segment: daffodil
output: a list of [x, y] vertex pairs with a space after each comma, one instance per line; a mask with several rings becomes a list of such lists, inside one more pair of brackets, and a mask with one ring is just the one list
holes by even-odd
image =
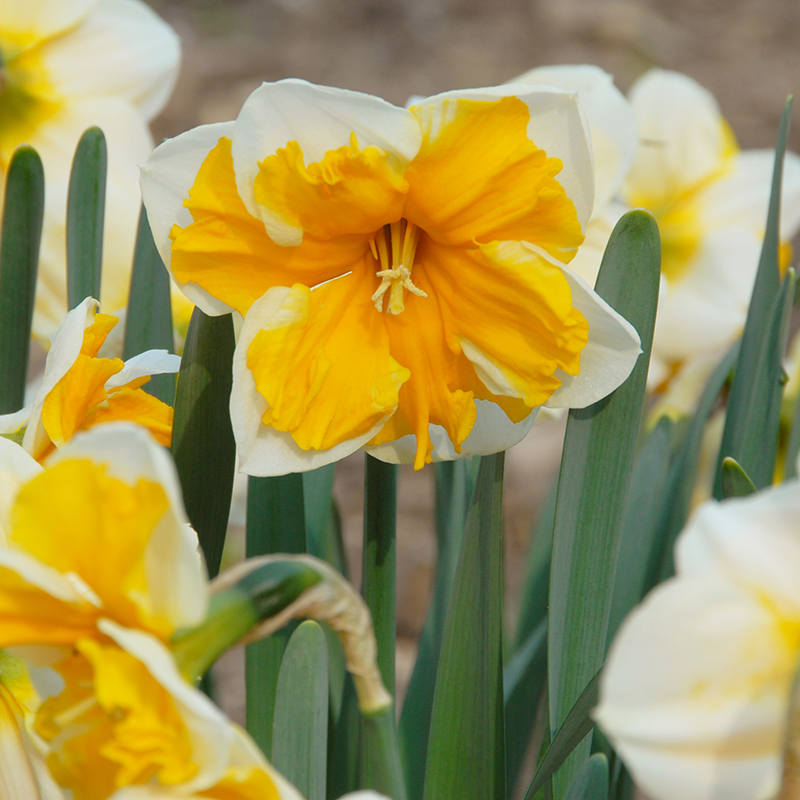
[[800, 483], [793, 481], [746, 498], [704, 503], [676, 542], [676, 576], [656, 588], [623, 624], [611, 648], [601, 682], [600, 703], [593, 714], [643, 791], [655, 800], [766, 800], [778, 794], [791, 689], [800, 658], [800, 594], [797, 577], [800, 572]]
[[0, 430], [7, 435], [16, 435], [26, 450], [38, 460], [45, 458], [54, 448], [62, 447], [78, 431], [111, 421], [130, 421], [146, 426], [161, 444], [169, 447], [172, 430], [172, 408], [139, 388], [154, 374], [178, 372], [180, 358], [161, 350], [147, 351], [124, 362], [120, 359], [99, 357], [99, 352], [118, 321], [117, 317], [97, 313], [98, 301], [88, 298], [65, 316], [47, 356], [44, 374], [32, 406], [20, 412], [0, 418]]
[[135, 0], [5, 0], [0, 15], [0, 171], [4, 174], [14, 150], [21, 142], [30, 144], [42, 155], [47, 189], [44, 231], [33, 330], [44, 340], [55, 330], [67, 310], [65, 267], [65, 213], [69, 170], [77, 142], [85, 129], [96, 124], [104, 130], [108, 145], [108, 169], [102, 298], [103, 307], [114, 312], [125, 307], [140, 198], [137, 183], [137, 164], [145, 160], [153, 147], [147, 124], [163, 107], [174, 85], [179, 61], [179, 44], [175, 33], [145, 3]]
[[[639, 149], [621, 194], [629, 206], [645, 206], [657, 217], [662, 239], [662, 289], [654, 336], [651, 385], [666, 379], [689, 360], [704, 359], [712, 366], [742, 331], [755, 278], [766, 219], [774, 153], [767, 150], [741, 151], [713, 96], [689, 77], [673, 72], [652, 69], [636, 82], [630, 91], [639, 137]], [[800, 228], [800, 156], [787, 152], [784, 169], [780, 234], [785, 243], [781, 253], [782, 268], [791, 260], [789, 241]]]
[[580, 245], [593, 202], [591, 152], [575, 96], [549, 88], [515, 85], [442, 94], [404, 110], [367, 95], [289, 80], [263, 85], [249, 97], [235, 122], [197, 128], [160, 146], [143, 169], [142, 189], [157, 244], [177, 284], [208, 314], [237, 311], [245, 317], [235, 356], [231, 413], [243, 472], [262, 475], [309, 469], [336, 460], [362, 446], [383, 460], [416, 464], [505, 449], [525, 436], [538, 406], [584, 406], [612, 391], [629, 373], [640, 349], [635, 331], [564, 266]]

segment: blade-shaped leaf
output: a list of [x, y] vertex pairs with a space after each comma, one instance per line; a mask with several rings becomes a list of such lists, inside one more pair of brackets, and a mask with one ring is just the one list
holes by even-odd
[[326, 800], [328, 719], [328, 654], [325, 634], [317, 623], [309, 620], [299, 626], [289, 640], [278, 676], [274, 716], [272, 758], [274, 765], [298, 790], [306, 800]]
[[482, 457], [474, 498], [469, 511], [446, 620], [433, 703], [424, 794], [426, 800], [474, 797], [484, 800], [505, 800], [505, 764], [502, 661], [502, 489], [504, 453]]
[[303, 485], [304, 509], [306, 532], [306, 544], [307, 552], [328, 562], [343, 575], [347, 576], [346, 558], [341, 533], [341, 523], [332, 494], [335, 471], [335, 464], [331, 464], [302, 474]]
[[2, 235], [0, 239], [0, 387], [0, 413], [11, 413], [23, 408], [28, 364], [31, 327], [33, 315], [44, 207], [44, 177], [42, 163], [38, 154], [31, 147], [21, 146], [15, 152], [8, 167], [3, 212]]
[[67, 206], [66, 238], [67, 242], [67, 284], [69, 309], [74, 308], [88, 296], [100, 299], [107, 165], [107, 148], [104, 134], [98, 127], [92, 127], [85, 131], [78, 143], [70, 175]]
[[[627, 213], [616, 226], [607, 246], [596, 286], [597, 293], [634, 325], [640, 335], [643, 353], [626, 382], [613, 393], [591, 407], [570, 411], [561, 465], [555, 522], [550, 587], [548, 678], [551, 731], [557, 729], [603, 661], [624, 506], [630, 480], [647, 375], [660, 276], [660, 240], [655, 220], [647, 211], [639, 210]], [[560, 800], [588, 754], [588, 742], [554, 779], [554, 797]]]
[[756, 488], [750, 478], [738, 462], [737, 463], [734, 458], [726, 457], [722, 463], [722, 490], [724, 498], [737, 497], [744, 497], [756, 492]]
[[608, 800], [609, 794], [609, 767], [606, 755], [598, 753], [585, 762], [577, 774], [566, 795], [564, 800]]

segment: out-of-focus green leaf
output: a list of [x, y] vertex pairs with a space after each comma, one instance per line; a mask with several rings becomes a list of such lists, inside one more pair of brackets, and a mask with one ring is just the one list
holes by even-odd
[[[123, 354], [124, 361], [149, 349], [162, 349], [172, 352], [174, 348], [170, 299], [170, 283], [168, 274], [155, 245], [145, 210], [142, 206], [139, 219], [125, 327]], [[175, 392], [175, 376], [170, 374], [155, 375], [143, 386], [144, 390], [166, 403], [173, 405]]]
[[399, 723], [400, 746], [411, 800], [422, 800], [432, 705], [446, 613], [450, 597], [468, 509], [481, 458], [477, 457], [470, 460], [462, 459], [434, 464], [436, 492], [437, 565], [433, 593], [420, 640], [417, 658], [409, 684]]
[[317, 623], [309, 620], [301, 624], [291, 637], [285, 652], [278, 677], [274, 715], [272, 761], [276, 769], [292, 783], [306, 800], [326, 800], [326, 788], [328, 723], [328, 654], [325, 634]]
[[347, 565], [341, 531], [341, 523], [332, 494], [335, 471], [335, 463], [302, 474], [304, 502], [307, 552], [327, 562], [343, 575], [347, 577]]
[[0, 239], [0, 387], [0, 413], [6, 414], [17, 411], [23, 407], [29, 355], [29, 348], [44, 210], [44, 177], [42, 163], [38, 153], [27, 145], [16, 149], [8, 167], [3, 212], [2, 235]]
[[474, 498], [469, 511], [446, 620], [437, 676], [431, 721], [424, 795], [425, 800], [474, 797], [483, 800], [505, 800], [505, 765], [502, 658], [502, 597], [503, 593], [502, 550], [502, 488], [504, 453], [482, 457]]
[[92, 127], [85, 131], [78, 143], [70, 176], [67, 206], [66, 237], [67, 245], [67, 284], [69, 309], [74, 308], [88, 296], [100, 299], [106, 184], [107, 164], [107, 149], [104, 134], [98, 127]]
[[538, 706], [543, 694], [546, 681], [547, 665], [546, 649], [547, 643], [547, 620], [543, 619], [509, 661], [504, 670], [504, 701], [507, 785], [509, 792], [513, 790], [533, 731]]
[[662, 510], [670, 460], [674, 425], [668, 417], [662, 417], [648, 436], [636, 460], [625, 510], [620, 541], [620, 550], [616, 570], [607, 637], [609, 644], [627, 613], [643, 598], [655, 546], [659, 519]]
[[[630, 481], [649, 361], [660, 276], [660, 240], [655, 220], [646, 210], [628, 212], [617, 224], [606, 248], [595, 290], [639, 331], [643, 352], [627, 381], [606, 398], [587, 408], [570, 411], [561, 465], [555, 521], [550, 585], [548, 680], [551, 731], [557, 729], [603, 662], [624, 507]], [[554, 778], [554, 798], [561, 800], [589, 752], [589, 742], [585, 743]]]
[[[246, 554], [248, 558], [276, 553], [296, 554], [305, 552], [306, 540], [304, 512], [303, 479], [299, 473], [275, 477], [250, 477], [248, 481], [248, 497], [246, 531]], [[268, 758], [271, 757], [274, 713], [278, 673], [288, 641], [294, 626], [289, 626], [266, 639], [247, 645], [245, 652], [246, 714], [247, 730]]]
[[603, 754], [596, 754], [583, 764], [565, 795], [565, 800], [608, 800], [609, 794], [609, 767], [607, 757]]
[[741, 351], [732, 383], [714, 490], [714, 497], [722, 498], [721, 463], [726, 456], [732, 457], [741, 465], [757, 488], [768, 486], [772, 481], [777, 448], [780, 402], [783, 379], [782, 363], [785, 347], [786, 328], [794, 294], [794, 279], [787, 276], [781, 287], [779, 264], [779, 220], [783, 163], [791, 116], [791, 97], [785, 106], [779, 130], [765, 235], [758, 269], [742, 339]]
[[538, 791], [542, 788], [580, 743], [585, 739], [595, 725], [589, 714], [597, 704], [599, 695], [600, 670], [588, 683], [561, 725], [538, 766], [535, 775], [524, 796], [524, 800], [532, 800]]
[[739, 497], [744, 497], [756, 492], [756, 488], [752, 481], [742, 467], [733, 458], [727, 457], [722, 461], [722, 492], [724, 498]]

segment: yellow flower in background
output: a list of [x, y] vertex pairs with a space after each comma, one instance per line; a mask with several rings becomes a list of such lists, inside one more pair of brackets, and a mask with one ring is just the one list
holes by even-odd
[[163, 350], [147, 351], [124, 362], [118, 358], [103, 358], [98, 355], [109, 334], [118, 322], [116, 317], [97, 313], [98, 302], [88, 297], [65, 317], [49, 351], [41, 384], [31, 407], [0, 418], [0, 428], [6, 434], [22, 435], [22, 446], [39, 461], [44, 458], [55, 448], [62, 447], [77, 432], [110, 421], [131, 421], [147, 427], [161, 445], [170, 446], [172, 431], [172, 408], [139, 388], [155, 374], [178, 372], [180, 358]]
[[[629, 92], [639, 135], [639, 150], [621, 193], [628, 206], [646, 206], [657, 219], [662, 237], [662, 286], [654, 337], [650, 382], [654, 387], [694, 360], [704, 361], [707, 373], [743, 330], [757, 268], [766, 219], [774, 157], [773, 150], [741, 151], [713, 96], [690, 78], [675, 72], [652, 70], [639, 79]], [[800, 156], [787, 152], [784, 167], [780, 234], [785, 243], [800, 230]], [[791, 248], [786, 244], [782, 250], [782, 268], [791, 261]]]
[[85, 129], [96, 124], [104, 130], [108, 145], [108, 174], [102, 291], [103, 307], [115, 313], [126, 305], [140, 199], [137, 164], [145, 160], [153, 147], [147, 124], [163, 107], [175, 82], [179, 61], [179, 42], [173, 31], [143, 2], [132, 0], [3, 0], [0, 9], [0, 169], [4, 173], [16, 146], [27, 142], [40, 153], [45, 167], [46, 209], [33, 330], [44, 341], [56, 330], [67, 309], [65, 267], [65, 214], [69, 170], [77, 142]]
[[780, 783], [790, 695], [800, 656], [800, 528], [800, 483], [793, 481], [745, 498], [706, 502], [691, 519], [676, 543], [676, 576], [657, 587], [624, 622], [611, 648], [601, 681], [600, 702], [593, 715], [643, 791], [655, 800], [768, 800], [776, 796]]
[[236, 122], [200, 127], [161, 145], [144, 168], [141, 186], [157, 245], [181, 289], [208, 314], [237, 311], [245, 317], [235, 356], [231, 413], [243, 471], [261, 476], [310, 469], [338, 459], [361, 447], [386, 461], [415, 463], [504, 450], [525, 436], [538, 405], [584, 406], [612, 391], [629, 373], [640, 351], [635, 331], [563, 265], [579, 247], [593, 203], [591, 155], [575, 96], [552, 89], [519, 85], [446, 93], [404, 110], [367, 95], [289, 80], [261, 86], [246, 102]]

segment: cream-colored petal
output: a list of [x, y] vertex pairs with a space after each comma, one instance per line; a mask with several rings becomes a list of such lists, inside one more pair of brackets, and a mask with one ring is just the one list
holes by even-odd
[[351, 135], [355, 132], [360, 149], [373, 146], [394, 154], [404, 163], [411, 161], [419, 149], [422, 135], [418, 124], [412, 114], [377, 97], [356, 92], [311, 84], [301, 80], [291, 79], [272, 83], [264, 83], [248, 97], [237, 118], [232, 150], [237, 187], [247, 209], [255, 216], [263, 219], [267, 232], [277, 244], [285, 246], [298, 245], [302, 240], [302, 230], [288, 223], [275, 213], [257, 203], [254, 194], [254, 183], [259, 170], [259, 163], [291, 141], [296, 141], [303, 153], [306, 165], [322, 160], [326, 152], [349, 144]]
[[[462, 445], [461, 453], [457, 455], [446, 431], [442, 426], [430, 424], [429, 433], [433, 449], [431, 456], [433, 462], [448, 461], [459, 458], [496, 453], [509, 448], [521, 441], [531, 429], [536, 418], [536, 409], [521, 422], [513, 423], [499, 406], [490, 401], [475, 400], [477, 415], [471, 432]], [[408, 435], [397, 440], [376, 446], [364, 447], [365, 452], [384, 462], [398, 464], [414, 463], [417, 447], [416, 436]]]
[[586, 115], [591, 136], [595, 175], [595, 194], [593, 218], [602, 213], [619, 191], [622, 183], [633, 161], [637, 145], [636, 125], [631, 104], [614, 85], [612, 76], [597, 66], [589, 65], [558, 65], [534, 68], [510, 82], [549, 85], [564, 90], [577, 92], [579, 104]]
[[180, 357], [165, 350], [148, 350], [128, 360], [122, 370], [111, 377], [105, 384], [106, 389], [123, 386], [139, 378], [146, 376], [169, 373], [177, 373], [180, 368]]
[[16, 0], [0, 0], [0, 17], [3, 21], [3, 28], [10, 33], [30, 36], [32, 41], [37, 42], [66, 31], [79, 23], [97, 5], [98, 0], [44, 0], [27, 0], [23, 2]]
[[594, 287], [605, 250], [614, 227], [624, 213], [629, 209], [620, 203], [614, 201], [600, 213], [593, 216], [586, 227], [584, 243], [578, 248], [577, 254], [569, 263], [569, 268], [580, 276], [588, 285]]
[[601, 682], [600, 703], [593, 715], [642, 788], [658, 800], [674, 798], [685, 800], [769, 798], [777, 787], [788, 697], [797, 657], [795, 644], [786, 637], [783, 621], [758, 596], [732, 583], [726, 576], [716, 570], [699, 577], [677, 577], [661, 585], [626, 619], [612, 646]]
[[525, 84], [507, 84], [502, 86], [477, 89], [451, 91], [430, 97], [418, 103], [428, 114], [441, 116], [441, 122], [445, 121], [439, 110], [444, 99], [457, 98], [491, 102], [503, 97], [516, 96], [528, 106], [530, 117], [527, 130], [528, 138], [538, 147], [546, 151], [547, 156], [561, 159], [564, 167], [555, 178], [563, 187], [570, 200], [574, 203], [581, 226], [584, 231], [592, 210], [594, 199], [594, 170], [588, 126], [579, 106], [576, 92], [565, 92], [555, 88], [543, 86], [535, 87]]
[[10, 514], [18, 492], [22, 485], [40, 473], [43, 468], [21, 446], [7, 439], [0, 437], [0, 547], [7, 547], [10, 530]]
[[288, 287], [274, 287], [254, 303], [245, 317], [234, 354], [233, 365], [233, 383], [230, 406], [231, 420], [237, 445], [238, 469], [250, 475], [270, 476], [310, 470], [339, 460], [356, 451], [379, 432], [387, 419], [382, 419], [369, 431], [353, 439], [344, 441], [327, 450], [304, 450], [297, 445], [290, 434], [261, 424], [268, 403], [257, 390], [253, 375], [247, 366], [248, 350], [257, 333], [273, 321], [289, 291]]
[[635, 116], [639, 140], [639, 148], [626, 181], [623, 194], [635, 205], [643, 202], [642, 198], [648, 198], [648, 206], [665, 198], [674, 198], [714, 174], [721, 166], [730, 145], [717, 102], [711, 94], [688, 76], [666, 70], [651, 70], [635, 82], [629, 94]]
[[[197, 127], [159, 145], [141, 169], [141, 191], [156, 245], [166, 266], [170, 269], [171, 243], [169, 234], [174, 224], [184, 228], [192, 223], [192, 215], [183, 205], [205, 158], [223, 136], [231, 138], [235, 123], [229, 122]], [[207, 314], [215, 316], [231, 312], [231, 308], [214, 298], [194, 283], [182, 284], [176, 282], [182, 292]]]
[[67, 35], [48, 42], [41, 50], [41, 57], [55, 93], [69, 99], [94, 95], [114, 95], [128, 100], [149, 120], [162, 109], [174, 87], [180, 59], [180, 44], [175, 31], [144, 3], [137, 0], [100, 0], [78, 26]]

